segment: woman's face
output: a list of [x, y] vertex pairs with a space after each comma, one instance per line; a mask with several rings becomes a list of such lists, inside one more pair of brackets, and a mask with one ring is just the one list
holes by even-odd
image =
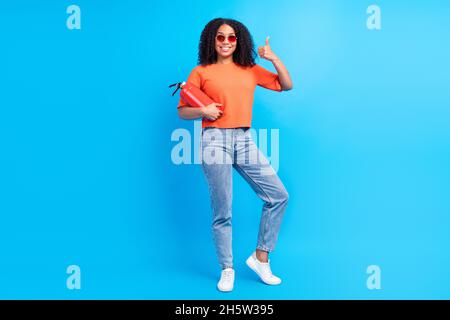
[[[215, 42], [215, 48], [218, 55], [219, 56], [223, 58], [227, 58], [231, 56], [236, 49], [237, 40], [233, 42], [229, 40], [228, 36], [236, 36], [234, 30], [231, 26], [224, 24], [217, 30]], [[225, 36], [225, 38], [223, 42], [220, 41], [216, 38], [220, 35]]]

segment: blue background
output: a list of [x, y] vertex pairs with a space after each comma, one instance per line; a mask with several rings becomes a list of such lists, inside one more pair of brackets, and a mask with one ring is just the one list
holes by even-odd
[[[370, 31], [366, 27], [368, 1], [149, 1], [55, 1], [4, 1], [0, 6], [0, 216], [0, 298], [123, 299], [280, 299], [429, 299], [450, 298], [450, 215], [450, 44], [449, 1], [377, 1], [382, 13], [382, 31]], [[205, 24], [214, 17], [230, 17], [244, 22], [259, 46], [270, 34], [272, 48], [288, 67], [294, 81], [293, 91], [278, 93], [258, 88], [255, 95], [253, 127], [280, 130], [280, 176], [291, 194], [276, 250], [271, 256], [273, 270], [285, 280], [280, 287], [262, 285], [243, 262], [255, 247], [262, 203], [238, 174], [234, 175], [234, 247], [236, 274], [235, 291], [226, 295], [215, 290], [219, 271], [210, 232], [211, 215], [207, 185], [199, 165], [173, 165], [171, 133], [178, 128], [194, 129], [193, 122], [177, 118], [176, 102], [166, 85], [185, 79], [196, 63], [199, 35]], [[66, 289], [66, 268], [73, 263], [81, 267], [81, 290]], [[81, 7], [81, 30], [68, 30], [66, 8], [73, 3]], [[373, 264], [381, 266], [381, 290], [368, 290], [366, 268]], [[265, 68], [275, 71], [270, 62], [257, 60]]]

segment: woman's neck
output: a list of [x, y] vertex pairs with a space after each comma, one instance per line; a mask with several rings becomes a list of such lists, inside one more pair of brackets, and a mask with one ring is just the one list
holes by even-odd
[[233, 59], [232, 56], [225, 58], [223, 58], [219, 56], [217, 58], [217, 64], [228, 64], [233, 63]]

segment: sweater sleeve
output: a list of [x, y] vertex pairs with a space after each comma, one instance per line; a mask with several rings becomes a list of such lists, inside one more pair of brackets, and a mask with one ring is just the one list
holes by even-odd
[[253, 68], [253, 71], [256, 78], [256, 83], [260, 86], [271, 90], [278, 91], [282, 91], [281, 85], [278, 74], [272, 72], [264, 68], [259, 65], [255, 65]]

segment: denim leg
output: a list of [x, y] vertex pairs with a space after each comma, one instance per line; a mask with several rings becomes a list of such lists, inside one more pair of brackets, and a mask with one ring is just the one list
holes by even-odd
[[232, 242], [232, 174], [231, 151], [231, 144], [224, 138], [228, 130], [218, 129], [209, 129], [202, 132], [202, 167], [208, 183], [213, 216], [212, 221], [212, 234], [219, 263], [223, 269], [229, 267], [233, 267]]
[[257, 249], [269, 252], [273, 251], [278, 238], [281, 223], [288, 201], [289, 195], [280, 179], [262, 152], [258, 149], [251, 136], [250, 130], [244, 131], [242, 129], [240, 137], [236, 139], [235, 150], [236, 161], [233, 165], [240, 175], [248, 182], [259, 198], [264, 201], [262, 209], [262, 213], [257, 241]]

